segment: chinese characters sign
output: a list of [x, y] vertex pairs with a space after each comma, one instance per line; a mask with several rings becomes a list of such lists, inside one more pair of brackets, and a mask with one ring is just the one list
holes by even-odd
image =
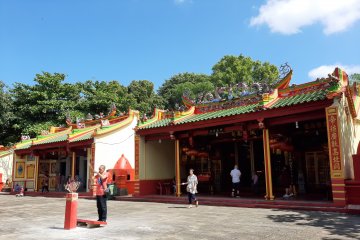
[[342, 164], [341, 159], [341, 148], [339, 130], [339, 120], [337, 114], [337, 107], [328, 107], [326, 110], [327, 126], [328, 132], [329, 154], [331, 166], [331, 172], [332, 178], [342, 178], [343, 176]]

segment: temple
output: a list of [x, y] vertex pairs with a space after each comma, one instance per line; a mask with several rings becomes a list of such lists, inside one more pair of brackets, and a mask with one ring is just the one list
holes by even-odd
[[[185, 180], [189, 169], [194, 168], [200, 182], [198, 192], [211, 195], [228, 195], [231, 191], [231, 179], [228, 175], [236, 163], [242, 172], [241, 181], [241, 191], [243, 196], [264, 197], [269, 200], [280, 198], [285, 194], [284, 171], [288, 171], [292, 194], [303, 200], [320, 200], [331, 201], [339, 207], [351, 203], [360, 203], [359, 195], [353, 194], [359, 190], [359, 174], [358, 145], [360, 136], [358, 115], [360, 102], [358, 85], [349, 85], [347, 74], [337, 67], [334, 72], [326, 78], [299, 85], [290, 85], [292, 70], [288, 69], [280, 80], [271, 86], [257, 86], [254, 92], [250, 92], [243, 85], [235, 89], [228, 89], [227, 99], [219, 98], [219, 94], [204, 94], [199, 98], [190, 99], [188, 92], [182, 97], [188, 110], [171, 112], [156, 109], [152, 118], [143, 120], [137, 128], [135, 143], [136, 155], [135, 164], [138, 168], [135, 178], [139, 180], [138, 195], [156, 194], [158, 182], [170, 182], [173, 178], [178, 185]], [[258, 174], [259, 194], [255, 195], [251, 192], [252, 173]], [[179, 196], [184, 189], [177, 187], [175, 193]]]
[[138, 121], [138, 112], [130, 110], [128, 114], [118, 116], [114, 116], [114, 109], [108, 116], [95, 119], [88, 115], [86, 120], [79, 120], [74, 125], [68, 117], [67, 122], [68, 126], [64, 128], [58, 128], [54, 127], [33, 139], [26, 139], [15, 145], [14, 154], [14, 162], [13, 183], [23, 186], [29, 191], [41, 191], [44, 183], [44, 179], [47, 179], [48, 185], [50, 191], [64, 191], [64, 185], [68, 179], [75, 180], [81, 182], [79, 192], [92, 192], [92, 178], [94, 170], [96, 171], [101, 164], [105, 165], [109, 170], [114, 182], [118, 182], [118, 185], [132, 192], [134, 188], [132, 182], [135, 176], [134, 163], [135, 155], [134, 144], [134, 129]]
[[[13, 147], [13, 182], [23, 186], [29, 191], [40, 191], [45, 178], [49, 179], [49, 191], [64, 191], [63, 185], [68, 177], [83, 182], [80, 191], [92, 193], [92, 174], [101, 164], [105, 165], [119, 188], [136, 197], [158, 194], [165, 185], [166, 193], [171, 192], [172, 185], [177, 197], [184, 191], [179, 184], [185, 181], [189, 169], [193, 168], [199, 180], [199, 190], [203, 195], [216, 196], [230, 196], [231, 188], [231, 179], [228, 175], [236, 163], [242, 173], [241, 180], [241, 196], [271, 200], [288, 195], [288, 190], [298, 199], [306, 201], [325, 201], [341, 207], [351, 204], [360, 204], [360, 123], [359, 119], [360, 89], [356, 83], [350, 85], [347, 74], [338, 68], [326, 77], [308, 83], [297, 85], [291, 84], [292, 70], [288, 68], [282, 71], [278, 81], [271, 84], [255, 83], [251, 86], [242, 83], [226, 88], [217, 88], [214, 93], [202, 93], [197, 97], [186, 91], [183, 96], [184, 106], [173, 111], [155, 109], [152, 117], [139, 117], [139, 112], [131, 110], [126, 114], [116, 116], [116, 109], [114, 105], [108, 115], [88, 116], [83, 120], [77, 120], [75, 124], [68, 116], [67, 127], [54, 127], [33, 139], [25, 138]], [[256, 192], [252, 187], [252, 177], [256, 173], [258, 180]]]

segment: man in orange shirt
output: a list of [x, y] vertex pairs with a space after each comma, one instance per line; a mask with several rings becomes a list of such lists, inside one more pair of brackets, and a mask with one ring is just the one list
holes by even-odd
[[97, 220], [106, 222], [107, 214], [107, 199], [106, 192], [108, 191], [107, 184], [108, 178], [108, 174], [105, 170], [105, 166], [104, 165], [100, 165], [99, 170], [99, 172], [93, 172], [95, 173], [96, 191], [97, 207], [99, 219]]

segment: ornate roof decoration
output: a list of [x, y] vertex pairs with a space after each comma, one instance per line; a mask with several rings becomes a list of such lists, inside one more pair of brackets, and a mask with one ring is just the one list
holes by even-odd
[[[185, 93], [183, 97], [184, 104], [188, 107], [188, 111], [183, 111], [167, 112], [159, 109], [155, 109], [154, 117], [145, 121], [140, 123], [138, 129], [146, 129], [163, 127], [201, 121], [223, 117], [249, 113], [254, 112], [280, 108], [310, 102], [325, 100], [340, 96], [343, 94], [348, 98], [349, 110], [354, 118], [360, 107], [360, 87], [356, 85], [352, 87], [348, 86], [348, 81], [346, 73], [337, 67], [333, 73], [326, 78], [316, 79], [315, 81], [298, 85], [290, 85], [292, 70], [287, 64], [280, 69], [281, 77], [273, 86], [275, 88], [267, 88], [268, 92], [261, 92], [257, 87], [258, 92], [238, 97], [229, 98], [226, 100], [217, 101], [205, 102], [197, 102], [189, 97], [190, 94]], [[207, 94], [205, 99], [212, 99]], [[159, 117], [159, 113], [163, 113], [162, 117]]]
[[225, 87], [217, 87], [213, 93], [209, 92], [200, 93], [195, 99], [191, 99], [189, 91], [185, 91], [183, 95], [183, 103], [188, 107], [193, 106], [197, 106], [197, 113], [205, 112], [210, 111], [215, 111], [220, 109], [224, 109], [228, 108], [237, 107], [249, 104], [257, 103], [262, 101], [267, 102], [269, 101], [276, 90], [283, 89], [287, 87], [291, 79], [292, 74], [292, 70], [290, 66], [286, 63], [280, 67], [279, 72], [280, 72], [278, 80], [274, 83], [270, 84], [270, 83], [266, 81], [260, 82], [255, 82], [250, 86], [243, 82], [229, 86]]
[[120, 129], [131, 124], [135, 119], [138, 119], [139, 115], [138, 111], [129, 110], [129, 112], [127, 115], [115, 118], [109, 120], [109, 124], [103, 125], [99, 122], [95, 125], [90, 126], [83, 128], [72, 128], [71, 126], [65, 129], [52, 127], [47, 135], [39, 135], [35, 138], [24, 140], [16, 144], [14, 148], [16, 152], [16, 150], [29, 150], [36, 149], [40, 145], [53, 144], [57, 144], [61, 143], [66, 145], [80, 142], [85, 141], [87, 142], [97, 136], [115, 131]]
[[[103, 116], [105, 115], [102, 113], [96, 114], [93, 116], [89, 113], [87, 114], [86, 119], [76, 119], [76, 123], [73, 123], [69, 113], [66, 116], [66, 122], [68, 126], [70, 126], [75, 129], [76, 128], [84, 128], [89, 126], [93, 126], [98, 124], [103, 120], [107, 120], [112, 119], [115, 117], [116, 111], [116, 106], [113, 102], [110, 106], [110, 110], [107, 116]], [[117, 117], [120, 119], [124, 119], [124, 117], [125, 116], [121, 115]]]

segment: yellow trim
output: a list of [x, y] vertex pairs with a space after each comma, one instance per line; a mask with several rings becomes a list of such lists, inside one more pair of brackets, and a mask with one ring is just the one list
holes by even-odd
[[36, 156], [35, 159], [36, 164], [35, 173], [35, 187], [34, 191], [38, 191], [38, 186], [39, 170], [39, 156]]
[[54, 134], [50, 136], [46, 137], [43, 138], [38, 140], [34, 140], [32, 141], [32, 145], [35, 144], [42, 143], [40, 142], [46, 141], [50, 139], [50, 140], [57, 137], [62, 135], [71, 133], [72, 129], [72, 127], [69, 127], [69, 128], [65, 130]]
[[176, 180], [176, 196], [179, 197], [180, 197], [181, 193], [180, 182], [181, 181], [180, 178], [180, 146], [178, 138], [176, 141], [175, 139], [175, 159], [176, 163], [175, 167], [176, 173], [175, 172]]
[[335, 193], [345, 193], [345, 191], [341, 190], [336, 190], [331, 192]]
[[333, 186], [345, 186], [345, 184], [330, 184]]
[[155, 108], [154, 116], [145, 123], [140, 125], [139, 127], [140, 129], [157, 121], [162, 119], [162, 114], [166, 113], [165, 112], [165, 110], [162, 110]]
[[66, 201], [71, 201], [71, 202], [79, 200], [78, 199], [78, 194], [76, 193], [71, 193], [71, 197], [66, 196], [68, 197], [66, 197]]
[[99, 128], [95, 130], [95, 136], [103, 135], [122, 128], [127, 126], [132, 123], [135, 117], [139, 117], [139, 111], [129, 110], [129, 117], [122, 121], [118, 123], [114, 124], [115, 126], [111, 128], [107, 129], [103, 129], [105, 130]]
[[97, 125], [90, 127], [83, 131], [79, 133], [79, 132], [69, 134], [68, 140], [71, 141], [75, 139], [80, 136], [82, 136], [98, 128], [100, 128], [100, 125]]
[[341, 200], [345, 201], [345, 198], [333, 198], [333, 200]]
[[184, 120], [189, 118], [189, 117], [193, 116], [195, 111], [195, 107], [191, 107], [190, 110], [181, 114], [181, 117], [175, 120], [174, 119], [174, 123], [176, 123]]
[[75, 177], [75, 166], [76, 156], [76, 152], [72, 152], [72, 160], [71, 175], [72, 179], [76, 178]]

